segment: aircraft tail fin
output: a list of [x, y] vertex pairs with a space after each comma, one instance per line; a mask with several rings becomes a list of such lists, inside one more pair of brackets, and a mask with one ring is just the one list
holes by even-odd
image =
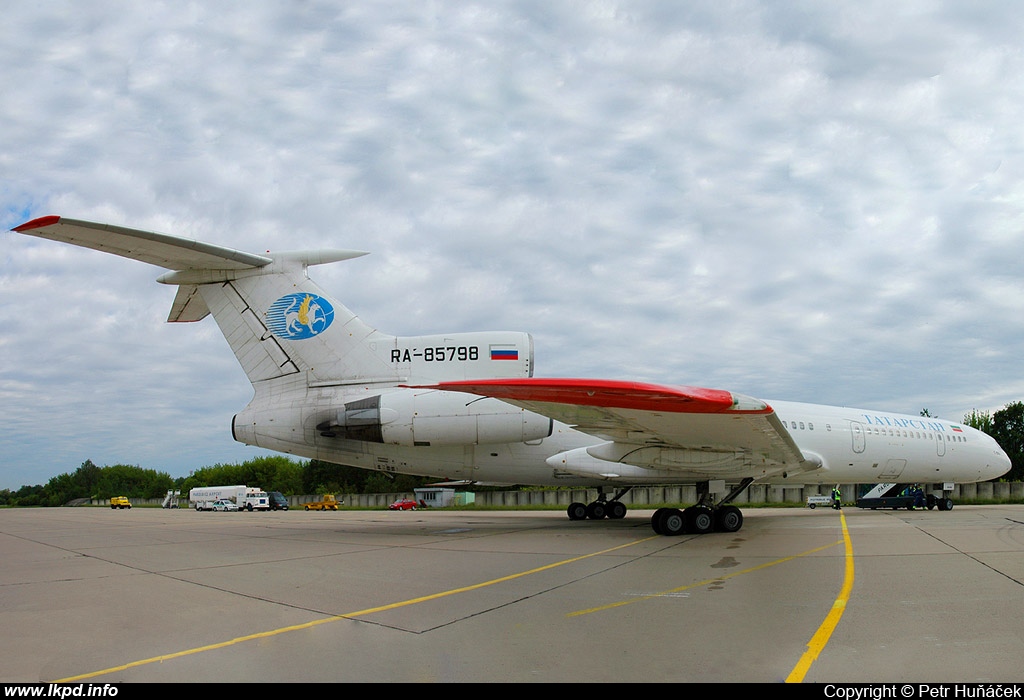
[[397, 382], [400, 378], [394, 368], [379, 354], [372, 343], [394, 341], [361, 322], [351, 311], [332, 299], [306, 276], [306, 266], [346, 260], [367, 254], [359, 251], [329, 249], [256, 255], [181, 237], [48, 215], [12, 229], [20, 233], [81, 246], [156, 265], [171, 271], [158, 278], [159, 282], [179, 286], [167, 321], [176, 322], [199, 321], [211, 312], [251, 382], [255, 383], [290, 375], [302, 375], [309, 383], [345, 380], [356, 382], [376, 381]]
[[156, 265], [169, 270], [156, 281], [178, 287], [167, 321], [196, 322], [212, 314], [254, 388], [269, 387], [272, 380], [295, 381], [296, 387], [397, 386], [401, 384], [472, 379], [533, 376], [533, 338], [525, 332], [499, 331], [404, 337], [383, 334], [367, 324], [308, 278], [307, 267], [361, 257], [365, 252], [339, 249], [253, 254], [175, 236], [48, 215], [17, 227], [16, 232], [93, 249]]

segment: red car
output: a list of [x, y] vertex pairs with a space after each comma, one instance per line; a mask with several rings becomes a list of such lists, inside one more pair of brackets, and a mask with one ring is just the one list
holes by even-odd
[[388, 506], [388, 510], [416, 510], [418, 506], [416, 501], [409, 499], [399, 499]]

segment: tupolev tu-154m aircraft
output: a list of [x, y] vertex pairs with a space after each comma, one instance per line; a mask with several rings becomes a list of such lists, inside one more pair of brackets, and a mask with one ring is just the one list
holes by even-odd
[[[685, 509], [661, 508], [652, 517], [652, 529], [662, 535], [740, 530], [744, 515], [732, 502], [752, 483], [825, 484], [856, 483], [972, 483], [996, 478], [1009, 470], [1011, 461], [992, 437], [971, 427], [937, 419], [880, 411], [761, 400], [723, 390], [606, 380], [534, 377], [534, 339], [525, 332], [468, 332], [410, 337], [391, 336], [372, 328], [308, 278], [308, 266], [348, 260], [366, 253], [338, 249], [252, 254], [174, 236], [48, 215], [19, 225], [16, 232], [111, 253], [167, 269], [156, 281], [177, 287], [168, 322], [199, 321], [211, 313], [254, 388], [253, 400], [232, 419], [233, 439], [261, 448], [368, 469], [477, 483], [596, 487], [596, 501], [570, 504], [567, 515], [575, 520], [625, 517], [626, 505], [619, 500], [635, 485], [696, 484], [697, 502]], [[938, 499], [940, 510], [953, 507], [947, 498]]]

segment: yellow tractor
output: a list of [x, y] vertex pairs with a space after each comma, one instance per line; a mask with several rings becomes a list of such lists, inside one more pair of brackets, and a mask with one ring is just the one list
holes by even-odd
[[307, 511], [314, 510], [338, 510], [338, 506], [344, 502], [342, 501], [336, 500], [334, 494], [327, 494], [322, 496], [322, 500], [305, 504], [303, 508]]

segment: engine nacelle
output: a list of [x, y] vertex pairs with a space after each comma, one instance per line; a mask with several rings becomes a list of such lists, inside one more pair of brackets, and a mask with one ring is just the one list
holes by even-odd
[[318, 417], [317, 431], [323, 436], [407, 446], [440, 446], [494, 444], [536, 441], [552, 435], [553, 420], [491, 398], [475, 398], [462, 393], [427, 390], [402, 389], [347, 403], [342, 407]]
[[764, 478], [783, 471], [781, 465], [755, 464], [743, 452], [697, 450], [659, 446], [609, 442], [604, 442], [593, 446], [577, 448], [551, 456], [545, 462], [559, 474], [607, 479], [636, 483], [655, 483], [678, 480], [682, 474], [696, 480], [753, 477]]

